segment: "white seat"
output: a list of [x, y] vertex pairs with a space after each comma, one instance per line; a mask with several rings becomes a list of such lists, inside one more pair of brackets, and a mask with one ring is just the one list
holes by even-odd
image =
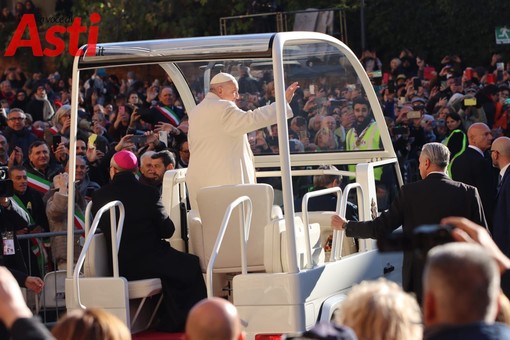
[[[154, 299], [159, 294], [161, 294], [162, 288], [161, 280], [157, 278], [127, 281], [128, 298], [130, 302], [129, 310], [130, 316], [130, 328], [132, 333], [136, 333], [145, 330], [150, 326], [161, 303], [163, 297], [160, 295], [158, 299]], [[111, 277], [112, 273], [108, 259], [106, 239], [103, 233], [94, 235], [85, 259], [84, 266], [84, 277]]]
[[[280, 212], [275, 213], [273, 205], [273, 188], [266, 184], [240, 184], [202, 188], [199, 192], [197, 198], [199, 212], [191, 210], [188, 217], [190, 230], [190, 241], [192, 252], [200, 258], [202, 268], [205, 273], [227, 206], [240, 196], [249, 196], [253, 206], [251, 224], [247, 248], [247, 265], [248, 271], [282, 272], [289, 271], [285, 223]], [[235, 273], [241, 271], [241, 241], [239, 223], [241, 223], [241, 216], [240, 209], [236, 209], [232, 214], [214, 269], [215, 273]], [[316, 223], [309, 226], [312, 257], [312, 266], [324, 262], [324, 252], [320, 242], [320, 226]], [[295, 217], [295, 226], [297, 241], [297, 250], [300, 260], [300, 267], [304, 268], [305, 250], [307, 246], [305, 243], [304, 226], [301, 218]]]
[[[265, 228], [264, 243], [263, 251], [265, 268], [266, 272], [271, 273], [289, 272], [289, 261], [287, 245], [287, 240], [288, 234], [286, 228], [284, 219], [279, 219], [268, 223]], [[318, 265], [324, 263], [324, 250], [320, 241], [320, 227], [317, 223], [313, 223], [308, 226], [309, 230], [311, 248], [312, 262], [312, 266]], [[300, 217], [295, 215], [295, 223], [294, 230], [296, 238], [296, 247], [299, 269], [304, 269], [306, 266], [305, 259], [306, 247], [308, 246], [305, 241], [305, 227]]]
[[[190, 211], [189, 218], [189, 228], [191, 249], [193, 253], [199, 257], [203, 273], [206, 270], [227, 206], [240, 196], [248, 196], [253, 203], [252, 218], [247, 250], [247, 264], [248, 271], [264, 271], [264, 255], [262, 251], [264, 244], [264, 228], [271, 220], [273, 212], [273, 188], [266, 184], [240, 184], [202, 188], [198, 193], [197, 198], [199, 211]], [[223, 242], [223, 246], [218, 255], [214, 269], [216, 273], [241, 272], [241, 241], [239, 225], [241, 221], [241, 209], [236, 209], [232, 214]]]
[[[83, 248], [78, 259], [71, 278], [66, 279], [66, 306], [68, 311], [90, 307], [99, 307], [115, 315], [129, 327], [132, 333], [136, 333], [146, 329], [150, 326], [162, 301], [161, 282], [160, 278], [154, 278], [142, 280], [128, 281], [119, 275], [118, 261], [117, 254], [120, 245], [125, 213], [123, 204], [119, 201], [113, 201], [100, 208], [90, 226], [90, 220], [92, 201], [88, 203], [85, 215], [85, 240]], [[111, 249], [112, 254], [108, 253], [105, 235], [101, 233], [96, 233], [100, 218], [106, 211], [110, 211], [111, 235], [112, 242]], [[119, 210], [119, 218], [117, 219], [115, 209]]]
[[162, 189], [162, 201], [166, 211], [175, 225], [175, 231], [171, 238], [168, 240], [173, 248], [184, 252], [186, 251], [186, 247], [184, 239], [187, 239], [187, 234], [183, 235], [183, 232], [188, 233], [180, 227], [186, 222], [185, 218], [186, 214], [186, 199], [187, 195], [185, 183], [185, 179], [186, 169], [174, 169], [172, 170], [167, 170], [164, 175]]

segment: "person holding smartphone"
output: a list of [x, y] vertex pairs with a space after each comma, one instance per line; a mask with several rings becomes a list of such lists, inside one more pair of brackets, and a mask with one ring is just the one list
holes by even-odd
[[118, 142], [124, 136], [125, 136], [129, 127], [131, 119], [126, 109], [125, 101], [122, 99], [117, 107], [117, 111], [114, 122], [110, 126], [108, 130], [108, 134], [113, 138], [113, 140]]

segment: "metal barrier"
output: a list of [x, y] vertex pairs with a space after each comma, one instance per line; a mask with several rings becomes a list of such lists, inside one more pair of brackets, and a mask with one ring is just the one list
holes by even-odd
[[[45, 282], [45, 286], [40, 294], [36, 294], [24, 288], [25, 297], [28, 304], [34, 314], [38, 315], [46, 326], [51, 326], [56, 323], [59, 317], [65, 313], [65, 270], [58, 270], [58, 265], [51, 255], [51, 248], [48, 258], [47, 270], [39, 271], [34, 269], [39, 265], [36, 263], [32, 263], [33, 257], [31, 253], [31, 239], [38, 239], [40, 244], [44, 243], [43, 239], [50, 239], [57, 236], [62, 236], [67, 237], [67, 231], [62, 231], [58, 232], [50, 232], [23, 234], [17, 235], [18, 242], [21, 244], [27, 242], [27, 253], [23, 254], [25, 259], [27, 259], [26, 264], [28, 275], [33, 276], [41, 275]], [[83, 235], [84, 230], [75, 230], [73, 235]]]

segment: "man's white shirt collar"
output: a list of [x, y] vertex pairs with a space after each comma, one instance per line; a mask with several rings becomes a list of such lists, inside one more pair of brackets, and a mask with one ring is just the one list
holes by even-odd
[[473, 149], [477, 151], [477, 152], [483, 156], [484, 156], [484, 155], [483, 151], [479, 148], [473, 145], [468, 145], [468, 147]]

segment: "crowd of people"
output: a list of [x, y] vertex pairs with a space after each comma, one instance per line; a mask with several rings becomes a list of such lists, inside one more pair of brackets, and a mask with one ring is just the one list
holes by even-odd
[[[6, 67], [0, 80], [0, 165], [4, 166], [13, 184], [13, 196], [0, 198], [1, 235], [7, 235], [9, 253], [1, 261], [17, 275], [19, 284], [39, 293], [42, 288], [41, 278], [48, 271], [66, 266], [66, 237], [53, 237], [50, 242], [34, 238], [25, 243], [18, 240], [16, 235], [41, 232], [66, 230], [71, 114], [78, 117], [75, 217], [76, 228], [80, 229], [86, 204], [96, 195], [106, 195], [101, 187], [125, 177], [128, 182], [136, 181], [134, 173], [138, 166], [137, 159], [127, 168], [118, 163], [121, 151], [129, 151], [139, 159], [138, 181], [161, 192], [165, 170], [188, 167], [190, 160], [188, 129], [194, 115], [186, 111], [170, 79], [140, 81], [132, 70], [123, 75], [108, 74], [105, 69], [96, 69], [89, 79], [79, 85], [79, 112], [71, 113], [70, 82], [57, 72], [45, 75], [40, 72], [29, 74], [18, 67]], [[447, 56], [441, 62], [441, 68], [437, 71], [422, 58], [405, 50], [386, 67], [372, 53], [365, 53], [361, 61], [369, 74], [377, 91], [393, 145], [409, 183], [425, 173], [446, 172], [453, 178], [476, 187], [473, 196], [481, 208], [474, 221], [489, 227], [502, 251], [508, 256], [510, 249], [507, 240], [510, 205], [507, 168], [510, 163], [510, 88], [509, 63], [505, 66], [501, 54], [495, 52], [487, 67], [466, 67], [458, 56]], [[305, 88], [298, 88], [297, 83], [290, 85], [286, 94], [292, 113], [289, 125], [291, 152], [308, 152], [378, 150], [382, 148], [379, 128], [375, 122], [371, 106], [358, 84], [335, 83], [325, 77], [321, 77]], [[220, 110], [249, 110], [256, 113], [271, 110], [272, 122], [259, 121], [254, 125], [257, 130], [248, 135], [249, 148], [253, 154], [278, 153], [277, 131], [274, 122], [274, 82], [270, 79], [257, 79], [251, 75], [249, 67], [240, 66], [238, 79], [223, 75], [221, 80], [211, 82], [211, 96], [233, 102]], [[422, 155], [423, 146], [436, 142], [444, 144], [448, 150], [448, 158], [437, 164], [432, 151]], [[419, 295], [427, 290], [421, 290], [421, 272], [416, 276], [409, 271], [408, 277], [414, 280], [413, 290]], [[482, 159], [464, 159], [474, 149]], [[339, 221], [340, 227], [349, 229], [353, 222]], [[190, 135], [196, 142], [198, 132], [195, 124]], [[211, 144], [205, 143], [204, 153], [208, 155]], [[198, 287], [196, 296], [203, 296], [203, 287]], [[376, 181], [381, 180], [382, 173], [375, 172]], [[209, 109], [198, 106], [194, 113]], [[195, 93], [199, 99], [208, 96]], [[75, 247], [77, 257], [81, 247]], [[217, 128], [227, 129], [224, 124]]]

